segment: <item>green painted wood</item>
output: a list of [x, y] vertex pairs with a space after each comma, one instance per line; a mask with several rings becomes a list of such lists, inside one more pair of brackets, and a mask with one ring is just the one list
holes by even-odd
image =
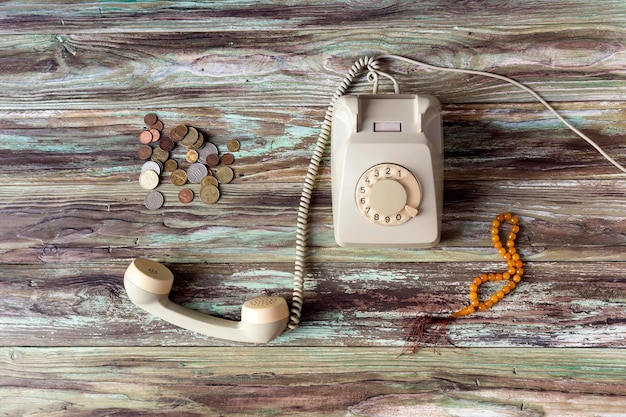
[[574, 0], [552, 2], [512, 0], [491, 4], [453, 3], [437, 0], [431, 0], [408, 4], [389, 1], [374, 3], [326, 0], [313, 2], [287, 2], [276, 0], [259, 3], [252, 1], [204, 2], [148, 1], [55, 2], [54, 8], [44, 1], [21, 2], [17, 1], [4, 1], [0, 8], [3, 18], [0, 22], [0, 28], [8, 33], [55, 33], [68, 31], [89, 33], [98, 32], [129, 33], [158, 31], [181, 32], [225, 32], [225, 45], [234, 46], [238, 37], [227, 38], [233, 33], [252, 30], [266, 30], [271, 32], [300, 30], [309, 28], [326, 29], [330, 26], [348, 29], [383, 31], [389, 35], [388, 27], [418, 27], [432, 33], [433, 38], [441, 37], [440, 29], [453, 27], [457, 31], [486, 37], [513, 29], [532, 34], [538, 32], [547, 25], [560, 25], [569, 30], [588, 24], [597, 26], [600, 30], [622, 28], [626, 11], [624, 4], [618, 0], [603, 0], [594, 2]]
[[[504, 269], [501, 262], [396, 263], [388, 262], [309, 262], [302, 327], [271, 343], [282, 346], [405, 346], [406, 329], [413, 318], [428, 314], [445, 316], [468, 304], [467, 288], [472, 278], [483, 273], [500, 272]], [[179, 329], [142, 311], [130, 303], [123, 289], [122, 277], [129, 260], [117, 260], [111, 257], [107, 263], [82, 261], [79, 268], [71, 264], [56, 263], [39, 266], [3, 266], [3, 302], [0, 306], [0, 330], [6, 340], [17, 346], [173, 346], [177, 345], [214, 346], [233, 344]], [[449, 325], [449, 338], [455, 345], [467, 347], [623, 347], [626, 342], [626, 329], [623, 318], [623, 304], [626, 297], [623, 269], [614, 262], [577, 262], [567, 269], [562, 262], [527, 262], [525, 278], [512, 293], [490, 311], [457, 320]], [[293, 265], [289, 263], [229, 263], [227, 258], [217, 259], [207, 250], [205, 263], [175, 263], [181, 259], [162, 257], [176, 277], [171, 299], [189, 308], [232, 319], [239, 319], [241, 306], [246, 299], [269, 293], [291, 297]], [[495, 286], [485, 284], [480, 297], [490, 294]]]
[[[444, 349], [412, 356], [401, 356], [398, 350], [383, 348], [360, 349], [332, 348], [178, 348], [114, 348], [64, 349], [2, 348], [1, 353], [0, 394], [6, 398], [0, 403], [0, 411], [5, 415], [38, 416], [126, 415], [189, 416], [224, 415], [253, 416], [262, 415], [351, 416], [393, 415], [402, 416], [428, 415], [437, 417], [454, 415], [483, 416], [488, 414], [512, 416], [575, 415], [621, 415], [626, 405], [624, 351], [607, 349], [518, 349], [513, 356], [510, 349]], [[29, 403], [20, 402], [20, 393], [27, 387], [29, 392]]]
[[[211, 108], [224, 105], [253, 108], [292, 106], [301, 107], [325, 107], [336, 86], [355, 60], [362, 56], [389, 53], [411, 56], [434, 65], [487, 70], [515, 78], [528, 84], [551, 101], [620, 101], [626, 92], [621, 78], [611, 76], [625, 67], [620, 40], [624, 38], [623, 29], [598, 31], [596, 23], [569, 31], [560, 26], [542, 27], [540, 33], [515, 32], [476, 38], [466, 32], [451, 28], [425, 36], [412, 26], [389, 32], [382, 38], [379, 33], [364, 34], [362, 30], [331, 27], [325, 30], [276, 32], [258, 31], [237, 33], [229, 46], [223, 32], [199, 33], [84, 34], [68, 32], [45, 34], [5, 35], [0, 41], [1, 77], [0, 92], [6, 109], [34, 110], [145, 108], [150, 110], [182, 107]], [[400, 76], [404, 90], [436, 95], [445, 103], [486, 103], [533, 102], [529, 95], [499, 81], [481, 77], [420, 71], [403, 64], [389, 64]]]

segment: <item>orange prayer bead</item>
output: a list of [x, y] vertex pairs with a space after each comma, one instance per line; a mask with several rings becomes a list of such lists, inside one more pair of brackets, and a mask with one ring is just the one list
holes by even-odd
[[[500, 273], [485, 273], [473, 278], [472, 282], [469, 286], [469, 305], [452, 314], [453, 318], [468, 315], [478, 311], [484, 311], [490, 308], [501, 300], [514, 289], [521, 280], [524, 273], [523, 264], [520, 256], [515, 247], [515, 241], [521, 228], [518, 225], [519, 219], [508, 212], [497, 215], [491, 224], [491, 239], [494, 247], [507, 265], [506, 270]], [[478, 290], [481, 284], [489, 281], [504, 281], [503, 286], [497, 291], [483, 301], [479, 300]], [[511, 226], [510, 230], [505, 241], [501, 240], [500, 231], [500, 226], [507, 221]]]

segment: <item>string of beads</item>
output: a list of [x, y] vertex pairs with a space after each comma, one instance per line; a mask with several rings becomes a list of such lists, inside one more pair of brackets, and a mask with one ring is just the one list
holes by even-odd
[[[469, 287], [469, 305], [454, 312], [447, 317], [422, 316], [412, 321], [406, 339], [409, 344], [409, 352], [414, 353], [426, 344], [436, 344], [443, 339], [449, 342], [446, 333], [447, 325], [451, 320], [478, 312], [487, 310], [500, 301], [520, 283], [524, 274], [523, 263], [520, 256], [515, 247], [515, 240], [520, 229], [518, 217], [507, 212], [497, 215], [491, 224], [491, 239], [495, 248], [507, 264], [507, 269], [500, 273], [486, 273], [475, 277]], [[493, 294], [481, 301], [478, 293], [479, 287], [485, 282], [502, 282], [503, 286]], [[501, 239], [501, 226], [506, 223], [510, 224], [510, 230], [505, 240]]]
[[[507, 264], [507, 270], [501, 273], [495, 273], [483, 274], [474, 278], [472, 283], [469, 287], [469, 306], [463, 308], [451, 314], [454, 318], [468, 315], [477, 311], [484, 311], [496, 304], [514, 289], [521, 280], [524, 273], [523, 264], [519, 254], [515, 247], [515, 242], [519, 228], [518, 224], [519, 218], [508, 212], [496, 216], [491, 225], [491, 239], [495, 248]], [[506, 281], [501, 289], [493, 294], [484, 301], [479, 301], [478, 292], [480, 285], [489, 281]], [[511, 223], [511, 229], [507, 236], [507, 240], [503, 243], [500, 236], [500, 226], [506, 222]]]

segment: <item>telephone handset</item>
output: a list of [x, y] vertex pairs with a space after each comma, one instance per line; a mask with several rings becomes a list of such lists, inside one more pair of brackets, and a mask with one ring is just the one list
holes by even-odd
[[136, 305], [150, 313], [164, 320], [183, 328], [214, 337], [240, 342], [261, 343], [269, 342], [285, 331], [289, 317], [289, 309], [284, 298], [275, 296], [261, 297], [246, 301], [242, 307], [241, 321], [234, 321], [215, 317], [188, 309], [174, 303], [168, 298], [174, 279], [172, 272], [165, 266], [155, 261], [137, 257], [127, 268], [124, 277], [124, 286], [131, 301]]
[[443, 142], [440, 104], [434, 97], [410, 94], [369, 94], [365, 95], [345, 95], [337, 99], [333, 113], [331, 139], [331, 165], [333, 220], [336, 241], [340, 246], [363, 247], [430, 247], [439, 243], [443, 194]]

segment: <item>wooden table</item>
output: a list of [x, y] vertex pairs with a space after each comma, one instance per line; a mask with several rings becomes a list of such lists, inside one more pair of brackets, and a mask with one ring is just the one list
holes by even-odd
[[[297, 415], [320, 416], [540, 416], [626, 415], [626, 261], [626, 177], [523, 92], [495, 80], [472, 76], [428, 72], [403, 64], [384, 62], [405, 92], [434, 94], [444, 103], [445, 177], [442, 242], [433, 249], [350, 249], [338, 247], [333, 240], [329, 152], [325, 156], [312, 201], [305, 304], [301, 328], [263, 347], [230, 343], [178, 329], [138, 309], [128, 299], [121, 279], [130, 260], [141, 255], [165, 263], [177, 276], [171, 298], [186, 307], [237, 320], [243, 300], [267, 292], [289, 296], [292, 282], [296, 213], [304, 176], [328, 100], [355, 59], [384, 52], [409, 56], [435, 65], [486, 70], [510, 76], [534, 88], [619, 161], [625, 164], [626, 126], [626, 5], [621, 1], [506, 1], [491, 5], [473, 2], [322, 2], [234, 2], [198, 4], [178, 2], [97, 2], [81, 4], [7, 1], [0, 4], [0, 263], [0, 416], [139, 416]], [[158, 188], [167, 198], [163, 209], [146, 210], [138, 180], [142, 163], [135, 155], [145, 113], [156, 112], [167, 128], [182, 123], [200, 128], [223, 151], [228, 140], [239, 139], [233, 183], [221, 186], [222, 197], [216, 205], [177, 202], [177, 186], [164, 182]], [[444, 345], [403, 356], [405, 323], [424, 314], [444, 315], [467, 304], [467, 287], [473, 276], [503, 268], [490, 242], [489, 223], [495, 214], [510, 210], [520, 217], [519, 250], [525, 262], [525, 280], [495, 308], [451, 322], [448, 336], [457, 348]], [[371, 87], [362, 79], [352, 91], [367, 92]]]

